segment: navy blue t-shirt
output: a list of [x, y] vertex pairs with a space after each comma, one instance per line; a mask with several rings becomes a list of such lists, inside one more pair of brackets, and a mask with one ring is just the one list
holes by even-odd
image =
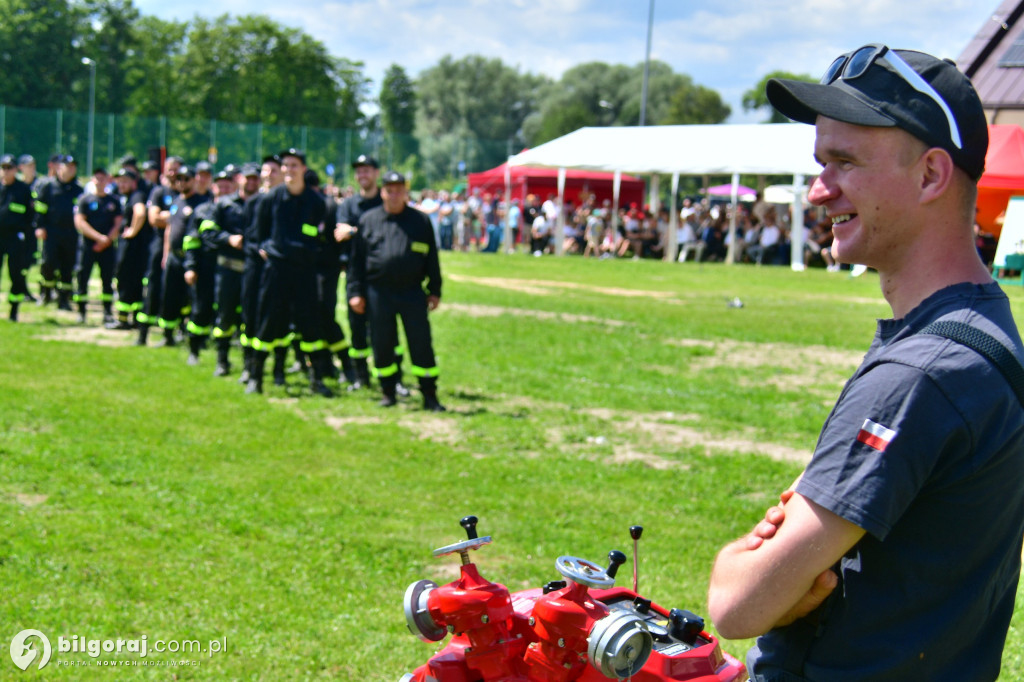
[[935, 292], [902, 320], [880, 320], [873, 344], [824, 425], [813, 457], [796, 489], [800, 494], [867, 531], [838, 565], [840, 583], [829, 600], [809, 618], [768, 633], [758, 639], [755, 669], [777, 667], [814, 680], [994, 680], [998, 675], [1003, 645], [1014, 605], [1021, 564], [1021, 543], [1024, 536], [1024, 408], [999, 370], [977, 352], [945, 338], [915, 333], [937, 319], [964, 322], [987, 332], [1022, 359], [1024, 352], [1006, 297], [996, 284], [978, 285], [964, 283]]

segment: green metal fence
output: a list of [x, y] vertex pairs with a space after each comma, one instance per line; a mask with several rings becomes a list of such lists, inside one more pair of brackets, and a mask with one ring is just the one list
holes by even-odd
[[[481, 140], [465, 138], [421, 146], [415, 137], [369, 130], [329, 129], [295, 126], [233, 123], [215, 120], [140, 117], [126, 115], [96, 114], [94, 125], [93, 148], [94, 165], [113, 169], [124, 155], [131, 153], [141, 160], [157, 157], [160, 148], [191, 163], [205, 159], [219, 167], [229, 163], [244, 163], [290, 147], [306, 150], [308, 165], [339, 184], [351, 182], [349, 161], [362, 153], [374, 155], [385, 168], [401, 168], [407, 172], [417, 170], [414, 186], [422, 187], [432, 182], [490, 168], [505, 161], [510, 144], [506, 141]], [[41, 171], [45, 160], [55, 153], [71, 154], [79, 160], [81, 174], [90, 173], [83, 165], [88, 155], [88, 113], [55, 109], [37, 109], [0, 105], [0, 153], [30, 154], [37, 158]]]

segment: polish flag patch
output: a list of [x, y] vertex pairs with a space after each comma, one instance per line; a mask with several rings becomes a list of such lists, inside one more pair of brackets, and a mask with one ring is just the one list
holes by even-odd
[[865, 419], [863, 424], [857, 435], [856, 440], [880, 452], [884, 452], [888, 446], [897, 435], [897, 431], [888, 428], [869, 419]]

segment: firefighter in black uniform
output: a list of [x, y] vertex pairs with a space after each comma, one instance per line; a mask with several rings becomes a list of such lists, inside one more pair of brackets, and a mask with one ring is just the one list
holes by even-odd
[[[24, 154], [18, 158], [18, 167], [19, 179], [29, 186], [32, 193], [34, 208], [37, 198], [36, 191], [39, 185], [48, 180], [45, 176], [38, 176], [36, 161], [32, 155]], [[25, 256], [24, 269], [27, 277], [27, 271], [38, 262], [39, 257], [38, 248], [38, 242], [32, 229], [25, 236]], [[28, 290], [25, 295], [26, 300], [39, 302]]]
[[[154, 232], [150, 245], [149, 259], [145, 279], [145, 296], [142, 309], [135, 317], [140, 331], [136, 345], [146, 345], [149, 327], [159, 324], [163, 274], [164, 250], [164, 236], [170, 215], [170, 209], [177, 195], [177, 173], [184, 161], [178, 156], [169, 156], [164, 163], [164, 172], [160, 183], [151, 190], [146, 205], [147, 219]], [[173, 343], [173, 335], [169, 338]]]
[[432, 226], [426, 215], [407, 205], [408, 193], [404, 176], [391, 170], [383, 177], [382, 206], [367, 212], [361, 218], [354, 239], [347, 284], [348, 304], [357, 312], [367, 312], [370, 318], [375, 369], [383, 393], [382, 406], [389, 407], [396, 404], [397, 367], [394, 350], [398, 340], [396, 316], [401, 316], [412, 365], [411, 373], [418, 377], [425, 410], [446, 411], [436, 396], [438, 371], [433, 350], [428, 312], [436, 309], [440, 302], [442, 282], [437, 249]]
[[10, 306], [9, 320], [17, 322], [19, 305], [24, 301], [27, 291], [25, 275], [26, 265], [26, 252], [25, 243], [27, 235], [32, 234], [32, 225], [34, 217], [34, 204], [30, 187], [25, 183], [17, 179], [17, 170], [14, 157], [9, 154], [0, 157], [0, 270], [6, 257], [10, 287], [8, 294]]
[[165, 346], [175, 346], [174, 332], [190, 309], [189, 291], [185, 281], [185, 251], [200, 247], [198, 238], [193, 235], [198, 231], [191, 228], [190, 224], [195, 218], [195, 209], [207, 200], [207, 196], [195, 194], [195, 172], [187, 166], [180, 166], [175, 177], [175, 186], [178, 193], [171, 205], [167, 225], [163, 235], [163, 271], [159, 320], [158, 324], [164, 330]]
[[43, 241], [42, 262], [40, 268], [40, 276], [42, 284], [41, 303], [49, 302], [53, 289], [57, 291], [58, 309], [71, 311], [72, 279], [76, 261], [78, 236], [74, 222], [74, 210], [83, 189], [76, 180], [77, 164], [73, 157], [64, 154], [60, 160], [56, 177], [37, 190], [36, 219], [36, 237]]
[[140, 181], [136, 173], [127, 168], [121, 168], [116, 177], [119, 198], [122, 208], [122, 223], [121, 238], [118, 243], [118, 257], [115, 275], [117, 286], [117, 299], [115, 306], [117, 321], [107, 326], [112, 329], [130, 329], [135, 327], [135, 318], [143, 309], [144, 281], [149, 261], [150, 250], [154, 232], [148, 221], [146, 206], [147, 194], [139, 185]]
[[[194, 219], [189, 222], [190, 231], [187, 237], [184, 264], [184, 280], [191, 289], [192, 305], [187, 327], [190, 349], [188, 360], [190, 365], [198, 364], [200, 351], [205, 348], [212, 332], [216, 314], [216, 284], [218, 264], [218, 245], [210, 238], [213, 233], [220, 231], [215, 216], [216, 203], [219, 198], [229, 196], [235, 188], [235, 167], [228, 165], [213, 181], [212, 192], [201, 195], [209, 199], [196, 208]], [[200, 176], [197, 172], [197, 185]]]
[[[243, 238], [243, 251], [245, 255], [245, 267], [242, 279], [242, 333], [240, 337], [240, 344], [243, 350], [244, 367], [239, 381], [248, 385], [252, 374], [256, 349], [258, 342], [260, 282], [265, 261], [260, 252], [260, 244], [270, 236], [258, 232], [260, 226], [256, 220], [259, 205], [271, 190], [283, 181], [280, 160], [276, 154], [263, 158], [260, 174], [262, 186], [259, 193], [245, 203], [245, 230]], [[283, 360], [281, 371], [283, 376]]]
[[[352, 163], [359, 189], [358, 193], [343, 200], [338, 207], [335, 237], [340, 246], [340, 257], [343, 269], [347, 269], [351, 256], [352, 238], [356, 231], [360, 217], [366, 212], [381, 205], [382, 201], [378, 181], [380, 173], [379, 164], [375, 158], [365, 155], [360, 155]], [[355, 312], [350, 306], [346, 306], [351, 340], [348, 353], [352, 361], [355, 380], [350, 383], [349, 390], [357, 390], [370, 385], [368, 362], [371, 352], [369, 340], [367, 314]]]
[[260, 203], [256, 218], [256, 233], [270, 235], [260, 245], [260, 254], [266, 261], [260, 282], [259, 323], [254, 360], [247, 392], [262, 392], [262, 380], [265, 362], [270, 350], [287, 346], [290, 340], [289, 324], [294, 323], [296, 333], [302, 336], [302, 349], [311, 361], [310, 389], [315, 393], [329, 398], [333, 393], [322, 383], [331, 360], [323, 335], [323, 327], [317, 308], [317, 285], [315, 267], [318, 248], [319, 226], [324, 220], [325, 203], [322, 197], [305, 183], [306, 160], [304, 153], [293, 148], [280, 153], [285, 182], [267, 193]]
[[79, 233], [78, 254], [76, 273], [77, 286], [74, 295], [74, 300], [77, 305], [79, 323], [85, 324], [88, 298], [88, 285], [94, 264], [99, 266], [102, 287], [101, 296], [104, 324], [114, 323], [112, 311], [114, 294], [113, 279], [116, 262], [116, 243], [121, 230], [122, 210], [119, 200], [107, 193], [106, 187], [111, 179], [104, 168], [98, 168], [93, 171], [94, 193], [85, 193], [79, 198], [74, 217], [74, 224]]
[[216, 317], [212, 334], [217, 348], [217, 363], [214, 376], [225, 376], [230, 372], [229, 353], [232, 338], [237, 334], [241, 325], [241, 299], [242, 279], [245, 267], [245, 260], [243, 250], [244, 231], [246, 224], [245, 205], [258, 192], [259, 172], [251, 165], [239, 170], [229, 165], [216, 176], [216, 185], [226, 182], [222, 195], [213, 206], [210, 225], [200, 231], [200, 238], [205, 248], [216, 255], [215, 289]]

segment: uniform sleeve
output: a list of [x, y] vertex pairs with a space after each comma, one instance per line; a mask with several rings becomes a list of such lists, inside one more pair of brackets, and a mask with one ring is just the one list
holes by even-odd
[[210, 204], [211, 208], [203, 212], [198, 229], [198, 233], [203, 249], [209, 252], [216, 252], [226, 245], [230, 235], [223, 227], [225, 217], [225, 206], [219, 202], [215, 204]]
[[351, 240], [351, 252], [346, 275], [346, 292], [349, 299], [357, 296], [366, 297], [366, 285], [365, 281], [367, 265], [366, 261], [367, 253], [365, 235], [366, 225], [362, 218], [359, 222], [359, 229], [353, 236]]
[[969, 429], [962, 416], [926, 374], [919, 369], [896, 363], [881, 363], [853, 381], [844, 392], [824, 426], [813, 456], [796, 488], [797, 492], [882, 540], [916, 497], [940, 462], [947, 464], [960, 453], [970, 453], [971, 441]]
[[433, 237], [433, 231], [432, 226], [427, 218], [427, 226], [430, 234], [427, 242], [430, 248], [427, 255], [426, 266], [426, 280], [425, 285], [427, 293], [432, 296], [441, 297], [442, 282], [437, 245]]
[[208, 220], [209, 212], [206, 204], [202, 204], [194, 210], [187, 219], [183, 245], [184, 256], [183, 263], [185, 270], [196, 270], [198, 265], [198, 259], [202, 251], [202, 243], [200, 233], [203, 223]]

